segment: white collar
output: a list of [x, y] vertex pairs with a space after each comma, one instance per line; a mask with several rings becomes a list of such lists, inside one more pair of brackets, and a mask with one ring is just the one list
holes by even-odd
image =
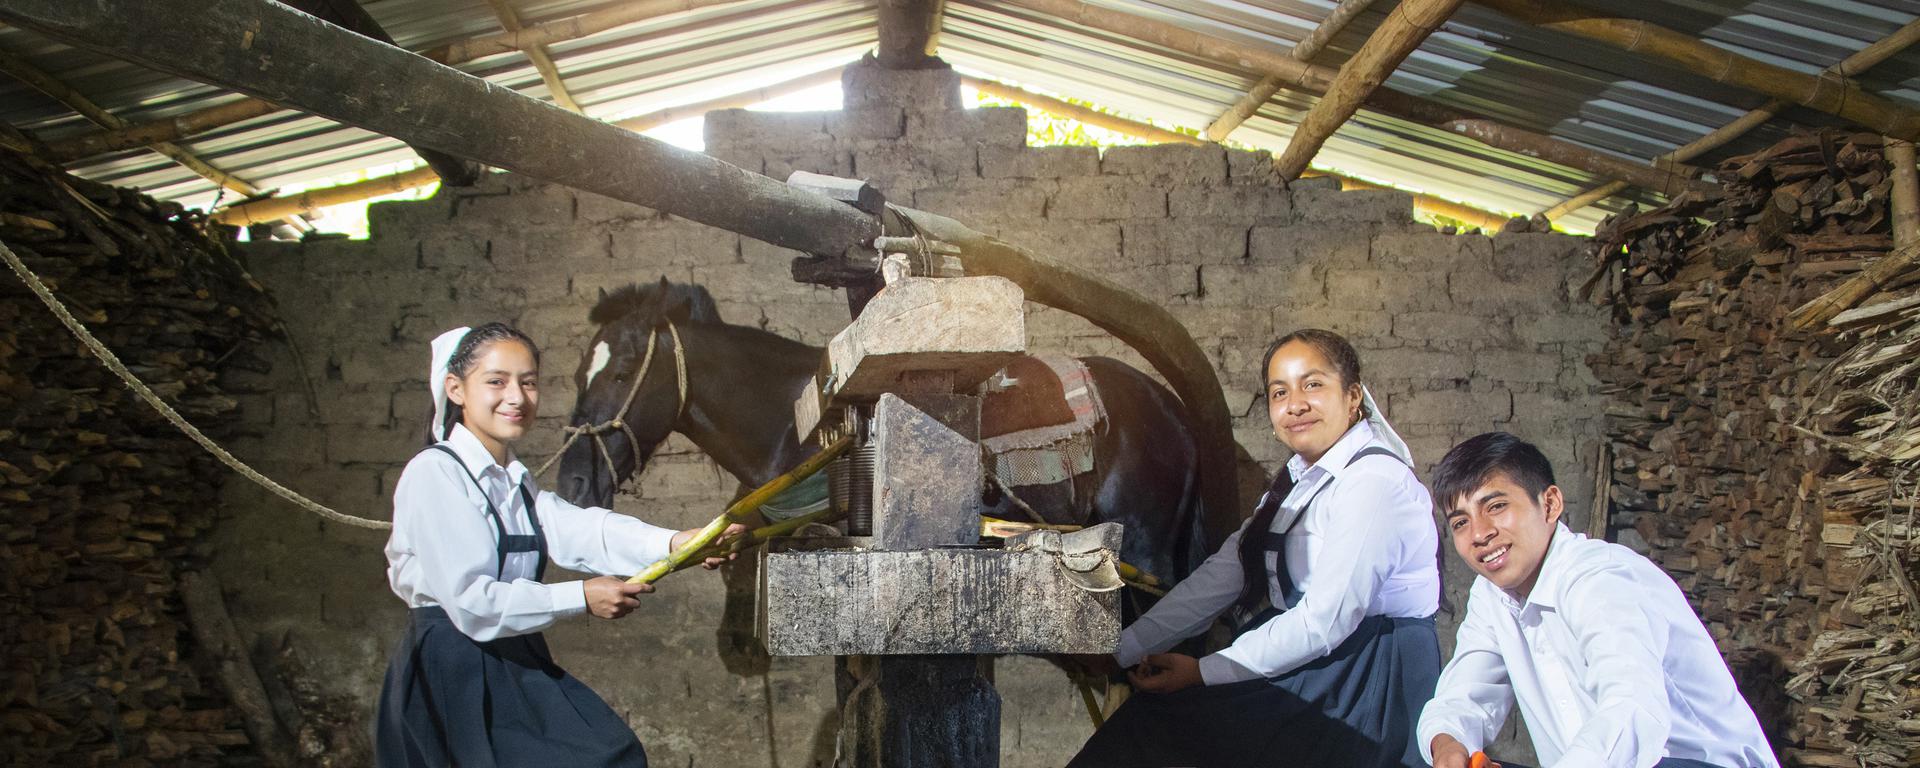
[[495, 462], [491, 454], [473, 433], [461, 423], [456, 423], [444, 444], [454, 451], [471, 476], [478, 478], [493, 470], [501, 470], [513, 486], [525, 481], [528, 470], [514, 454], [511, 448], [507, 448], [508, 463], [503, 467]]
[[1287, 469], [1298, 484], [1312, 469], [1321, 468], [1331, 474], [1337, 474], [1339, 470], [1345, 468], [1352, 456], [1372, 441], [1375, 435], [1374, 431], [1366, 420], [1357, 421], [1317, 462], [1309, 465], [1301, 455], [1296, 454], [1287, 461]]
[[1515, 598], [1505, 590], [1495, 586], [1494, 590], [1499, 594], [1508, 610], [1517, 616], [1529, 606], [1537, 606], [1547, 609], [1556, 609], [1561, 577], [1567, 570], [1565, 560], [1573, 556], [1568, 553], [1571, 543], [1587, 537], [1573, 532], [1563, 523], [1556, 522], [1555, 531], [1550, 540], [1548, 551], [1541, 564], [1533, 586], [1524, 602]]

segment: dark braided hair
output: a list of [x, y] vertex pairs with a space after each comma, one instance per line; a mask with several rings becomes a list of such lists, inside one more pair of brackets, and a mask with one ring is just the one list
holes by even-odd
[[[532, 354], [536, 367], [539, 362], [539, 349], [532, 339], [522, 332], [502, 322], [491, 322], [472, 329], [462, 337], [448, 361], [447, 372], [463, 380], [472, 369], [485, 348], [492, 343], [509, 340], [524, 344]], [[462, 408], [443, 393], [445, 410], [444, 422], [440, 426], [443, 433], [450, 434], [453, 426], [462, 420]], [[430, 429], [426, 439], [428, 445], [435, 444], [434, 431]]]
[[[1266, 569], [1264, 557], [1268, 531], [1293, 483], [1288, 469], [1281, 467], [1262, 504], [1254, 511], [1253, 520], [1243, 533], [1238, 547], [1243, 571], [1243, 588], [1236, 605], [1250, 611], [1266, 594]], [[1264, 402], [1268, 390], [1267, 377], [1270, 364], [1279, 349], [1290, 343], [1299, 342], [1312, 347], [1333, 364], [1342, 389], [1360, 385], [1360, 362], [1356, 350], [1343, 336], [1328, 330], [1309, 328], [1294, 331], [1275, 340], [1266, 349], [1261, 359], [1258, 386]], [[1360, 407], [1359, 419], [1366, 420], [1370, 415], [1364, 403]]]

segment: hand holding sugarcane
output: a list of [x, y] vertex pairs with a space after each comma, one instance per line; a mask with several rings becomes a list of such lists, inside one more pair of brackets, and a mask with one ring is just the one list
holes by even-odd
[[676, 545], [666, 558], [656, 562], [640, 573], [628, 579], [628, 583], [652, 583], [670, 573], [685, 567], [697, 558], [703, 561], [711, 555], [711, 549], [724, 533], [743, 526], [739, 524], [762, 505], [796, 483], [819, 471], [851, 446], [852, 437], [843, 437], [805, 461], [793, 470], [771, 481], [736, 501], [721, 515], [683, 540], [676, 534]]
[[[713, 544], [697, 554], [701, 567], [709, 570], [713, 570], [737, 557], [738, 547], [734, 546], [749, 531], [743, 524], [733, 523], [725, 528], [715, 539]], [[687, 529], [676, 533], [672, 538], [669, 552], [679, 552], [705, 529]], [[685, 563], [690, 564], [695, 561], [690, 558]]]

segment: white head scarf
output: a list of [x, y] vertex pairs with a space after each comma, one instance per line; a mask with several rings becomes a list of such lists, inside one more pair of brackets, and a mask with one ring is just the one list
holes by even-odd
[[1367, 420], [1374, 432], [1376, 439], [1410, 467], [1418, 467], [1414, 463], [1408, 446], [1387, 421], [1380, 406], [1366, 387], [1362, 385], [1363, 404], [1369, 415]]
[[450, 360], [462, 340], [471, 329], [463, 326], [443, 332], [432, 341], [429, 377], [429, 385], [434, 409], [429, 431], [435, 443], [449, 438], [445, 420], [446, 415], [445, 379], [449, 371]]

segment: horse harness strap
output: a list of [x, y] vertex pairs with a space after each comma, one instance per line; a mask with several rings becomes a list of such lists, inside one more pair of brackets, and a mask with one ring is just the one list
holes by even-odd
[[[658, 328], [650, 329], [644, 354], [633, 383], [618, 412], [608, 421], [592, 425], [568, 426], [562, 429], [568, 436], [560, 448], [534, 473], [536, 477], [543, 476], [550, 467], [557, 462], [580, 436], [585, 435], [592, 437], [599, 454], [606, 463], [610, 478], [618, 478], [619, 474], [612, 461], [611, 455], [601, 435], [616, 428], [626, 435], [637, 456], [639, 449], [639, 442], [625, 419], [650, 369], [658, 336]], [[668, 321], [667, 327], [672, 340], [676, 378], [677, 406], [673, 423], [677, 423], [684, 414], [688, 399], [688, 380], [683, 345], [675, 325]]]
[[496, 548], [496, 579], [503, 578], [506, 554], [532, 551], [538, 555], [534, 581], [542, 581], [548, 560], [546, 538], [535, 510], [535, 499], [524, 482], [517, 485], [533, 534], [507, 534], [503, 519], [497, 507], [474, 475], [467, 471], [465, 464], [454, 450], [444, 444], [435, 444], [429, 448], [440, 451], [453, 458], [481, 496], [486, 506], [487, 512], [496, 529], [498, 540]]
[[[1287, 537], [1301, 522], [1313, 503], [1333, 482], [1328, 481], [1315, 490], [1299, 508], [1294, 518], [1281, 532], [1267, 531], [1260, 550], [1276, 555], [1274, 576], [1281, 586], [1281, 593], [1283, 600], [1296, 591], [1287, 567], [1285, 548]], [[1383, 446], [1373, 445], [1365, 448], [1352, 456], [1345, 466], [1350, 467], [1367, 456], [1382, 455], [1401, 461], [1398, 456]]]

